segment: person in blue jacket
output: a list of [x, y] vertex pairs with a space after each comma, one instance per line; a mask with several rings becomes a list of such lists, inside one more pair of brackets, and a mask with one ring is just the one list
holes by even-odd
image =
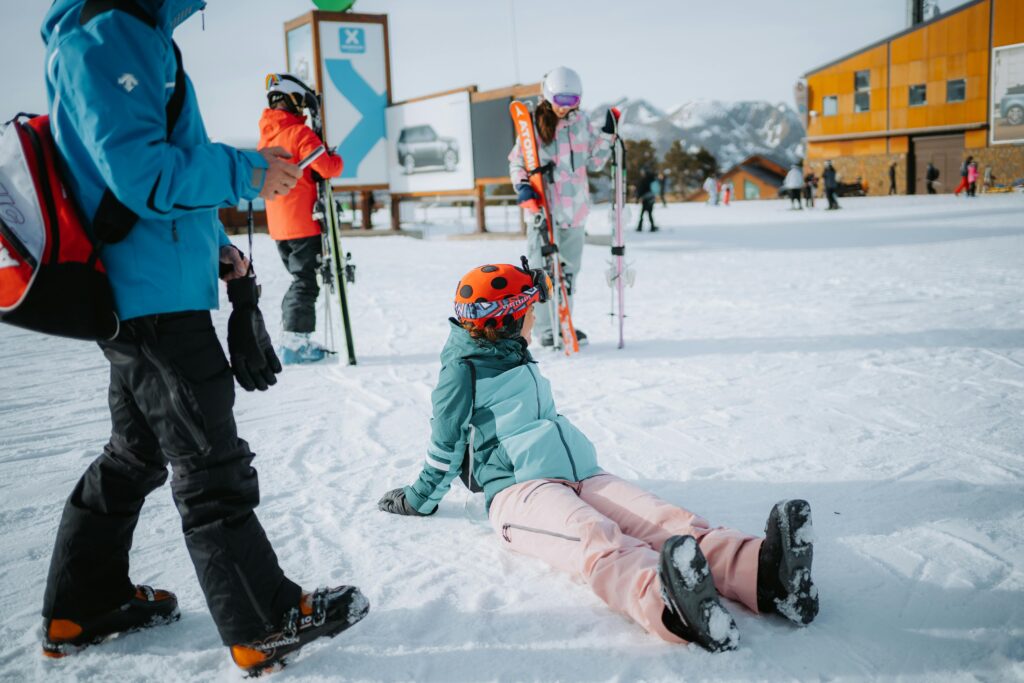
[[[110, 365], [111, 437], [102, 454], [87, 468], [65, 505], [48, 573], [42, 614], [44, 655], [62, 657], [110, 635], [176, 620], [179, 612], [174, 593], [135, 584], [129, 577], [129, 548], [144, 498], [167, 481], [167, 464], [173, 468], [172, 493], [180, 514], [185, 541], [216, 626], [237, 664], [251, 671], [267, 667], [315, 637], [334, 634], [358, 620], [369, 606], [357, 589], [346, 586], [306, 594], [285, 575], [254, 510], [259, 501], [259, 485], [248, 444], [238, 436], [233, 415], [234, 377], [245, 390], [266, 390], [281, 370], [258, 308], [258, 288], [248, 260], [228, 241], [216, 210], [261, 196], [268, 200], [288, 193], [302, 174], [282, 150], [244, 151], [210, 141], [172, 33], [176, 26], [206, 6], [200, 0], [56, 0], [42, 26], [51, 127], [75, 199], [91, 224], [112, 288], [121, 328], [115, 338], [99, 343]], [[212, 325], [210, 310], [218, 307], [218, 274], [225, 278], [233, 308], [228, 327], [229, 364]]]

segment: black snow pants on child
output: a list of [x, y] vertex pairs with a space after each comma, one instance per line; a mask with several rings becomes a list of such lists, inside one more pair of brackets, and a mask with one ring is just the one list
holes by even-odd
[[293, 279], [291, 284], [282, 301], [282, 322], [284, 331], [300, 333], [310, 333], [315, 330], [316, 316], [315, 308], [319, 290], [316, 273], [319, 266], [322, 252], [322, 240], [320, 236], [277, 241], [278, 251], [283, 263]]

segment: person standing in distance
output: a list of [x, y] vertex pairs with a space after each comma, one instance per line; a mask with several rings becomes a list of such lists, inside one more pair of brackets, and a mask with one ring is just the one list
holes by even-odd
[[[580, 76], [569, 67], [560, 66], [545, 74], [542, 85], [542, 100], [535, 113], [540, 165], [553, 164], [553, 181], [547, 185], [547, 199], [570, 300], [570, 307], [576, 292], [576, 277], [581, 270], [586, 221], [590, 207], [588, 172], [599, 172], [611, 158], [617, 110], [607, 110], [603, 126], [598, 130], [579, 109], [583, 90]], [[519, 205], [528, 211], [537, 213], [539, 197], [530, 185], [518, 139], [509, 155], [511, 182], [517, 193]], [[549, 309], [537, 313], [537, 334], [543, 346], [554, 346], [554, 333]], [[530, 230], [528, 237], [528, 258], [535, 263], [543, 263], [542, 248], [545, 239], [539, 230]], [[586, 344], [587, 336], [576, 326], [575, 331], [580, 346]]]
[[[321, 179], [338, 177], [344, 168], [342, 158], [328, 150], [304, 170], [294, 189], [286, 195], [269, 200], [266, 205], [268, 227], [271, 237], [275, 240], [283, 264], [292, 277], [292, 282], [282, 301], [282, 324], [284, 335], [281, 351], [284, 364], [312, 363], [324, 359], [329, 352], [310, 338], [316, 327], [316, 303], [319, 293], [317, 273], [322, 257], [321, 225], [312, 218], [317, 197], [317, 184]], [[289, 153], [294, 162], [300, 161], [325, 143], [306, 124], [304, 109], [317, 105], [314, 91], [299, 79], [289, 74], [269, 74], [266, 78], [266, 92], [268, 104], [260, 119], [260, 147], [281, 147]]]
[[[77, 483], [64, 508], [47, 577], [43, 608], [43, 654], [61, 658], [109, 636], [175, 621], [180, 615], [175, 594], [135, 583], [129, 576], [129, 549], [145, 497], [167, 481], [167, 464], [173, 469], [172, 494], [180, 515], [185, 542], [217, 630], [238, 666], [251, 672], [264, 668], [313, 639], [337, 633], [363, 617], [369, 605], [356, 587], [343, 586], [306, 593], [285, 575], [254, 510], [259, 501], [259, 484], [248, 444], [238, 437], [233, 412], [235, 378], [245, 390], [268, 389], [281, 369], [257, 306], [259, 291], [250, 264], [229, 241], [217, 217], [217, 209], [260, 196], [269, 199], [289, 193], [301, 174], [281, 148], [248, 153], [208, 140], [195, 93], [172, 38], [174, 28], [207, 5], [200, 0], [56, 0], [41, 26], [47, 52], [46, 79], [52, 133], [68, 170], [71, 191], [97, 236], [115, 229], [128, 234], [117, 242], [108, 239], [100, 254], [109, 277], [121, 326], [117, 337], [99, 344], [110, 364], [109, 402], [112, 427], [109, 442]], [[224, 273], [233, 310], [228, 323], [229, 364], [212, 325], [210, 310], [218, 306], [218, 270]]]

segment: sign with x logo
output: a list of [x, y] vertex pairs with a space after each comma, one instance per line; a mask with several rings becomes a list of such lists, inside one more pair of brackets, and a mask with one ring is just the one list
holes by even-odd
[[384, 23], [321, 21], [319, 25], [321, 82], [323, 91], [326, 141], [330, 146], [336, 146], [344, 164], [342, 175], [334, 182], [338, 186], [360, 187], [388, 184], [388, 170], [385, 134], [385, 112], [388, 102], [387, 50]]

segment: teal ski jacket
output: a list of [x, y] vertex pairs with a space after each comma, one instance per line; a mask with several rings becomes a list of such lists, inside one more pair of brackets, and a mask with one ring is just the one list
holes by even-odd
[[452, 319], [450, 336], [441, 354], [442, 367], [437, 385], [432, 394], [433, 412], [430, 443], [423, 468], [416, 482], [404, 489], [407, 501], [420, 513], [431, 514], [457, 477], [467, 468], [474, 481], [483, 488], [488, 509], [496, 493], [516, 483], [545, 478], [579, 481], [601, 473], [593, 444], [565, 417], [557, 413], [549, 383], [540, 373], [522, 339], [503, 340], [496, 343], [475, 340]]
[[65, 163], [70, 189], [86, 217], [93, 220], [106, 188], [140, 219], [123, 241], [104, 246], [100, 257], [109, 275], [118, 314], [123, 320], [149, 314], [218, 308], [218, 250], [228, 242], [216, 210], [259, 196], [264, 174], [258, 174], [259, 186], [251, 184], [254, 169], [268, 166], [260, 154], [209, 142], [192, 85], [186, 76], [184, 106], [168, 141], [166, 107], [174, 91], [177, 64], [172, 45], [173, 29], [207, 4], [200, 0], [132, 0], [156, 25], [156, 29], [124, 11], [105, 11], [82, 24], [80, 20], [85, 0], [55, 0], [40, 31], [46, 44], [46, 80], [52, 132]]

